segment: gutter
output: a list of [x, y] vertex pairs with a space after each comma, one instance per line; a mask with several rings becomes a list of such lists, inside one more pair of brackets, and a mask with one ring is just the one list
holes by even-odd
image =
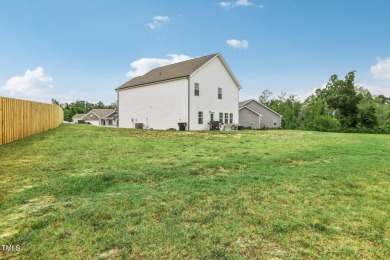
[[188, 119], [187, 128], [189, 132], [190, 130], [190, 76], [187, 76], [188, 84]]
[[[116, 91], [128, 89], [140, 87], [152, 85], [165, 82], [174, 81], [180, 79], [188, 78], [188, 76], [181, 76], [179, 77], [171, 78], [169, 79], [161, 80], [145, 83], [140, 84], [132, 86], [124, 86], [123, 85], [115, 89]], [[125, 85], [127, 83], [123, 84]]]

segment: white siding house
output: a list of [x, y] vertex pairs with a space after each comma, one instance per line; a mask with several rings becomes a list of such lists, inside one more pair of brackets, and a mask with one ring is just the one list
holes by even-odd
[[72, 122], [73, 124], [77, 124], [79, 120], [83, 120], [82, 118], [86, 115], [84, 114], [75, 114], [72, 118]]
[[209, 130], [209, 121], [219, 121], [221, 114], [223, 123], [232, 124], [238, 124], [239, 96], [240, 85], [220, 53], [206, 56], [170, 65], [157, 68], [139, 77], [134, 78], [116, 89], [118, 93], [118, 111], [119, 127], [134, 128], [142, 123], [145, 128], [162, 129], [179, 128], [177, 123], [186, 123], [186, 130]]
[[187, 88], [187, 79], [174, 80], [176, 81], [163, 82], [156, 84], [119, 91], [119, 127], [130, 128], [135, 128], [135, 123], [143, 123], [145, 127], [159, 129], [178, 128], [178, 122], [187, 122], [187, 101], [188, 97]]

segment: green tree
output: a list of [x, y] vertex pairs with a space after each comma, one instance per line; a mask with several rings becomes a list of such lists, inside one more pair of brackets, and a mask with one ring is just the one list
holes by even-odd
[[365, 106], [359, 109], [358, 117], [359, 125], [362, 126], [370, 128], [375, 128], [373, 127], [378, 126], [378, 120], [375, 106], [371, 105], [367, 105], [369, 106]]
[[[72, 121], [72, 117], [76, 114], [83, 114], [87, 113], [93, 109], [106, 109], [108, 108], [113, 109], [117, 109], [116, 102], [111, 103], [110, 105], [105, 105], [101, 100], [97, 103], [93, 103], [82, 101], [77, 100], [74, 102], [61, 104], [60, 106], [63, 108], [64, 112], [64, 120], [70, 122]], [[52, 103], [56, 102], [56, 104], [59, 104], [58, 100], [52, 99]]]
[[100, 101], [94, 105], [93, 106], [94, 109], [102, 109], [106, 108], [105, 104], [101, 101]]
[[270, 90], [266, 89], [265, 89], [259, 97], [259, 102], [265, 105], [268, 105], [270, 97], [271, 97], [273, 93]]
[[384, 95], [380, 95], [374, 98], [374, 103], [376, 108], [378, 121], [378, 123], [381, 127], [381, 125], [390, 124], [390, 98], [384, 96]]
[[60, 104], [56, 99], [52, 98], [51, 100], [52, 104], [60, 106]]
[[357, 87], [354, 82], [355, 78], [355, 71], [350, 71], [346, 76], [344, 80], [340, 80], [337, 75], [332, 75], [325, 89], [319, 90], [316, 94], [321, 98], [327, 102], [329, 108], [333, 109], [338, 117], [338, 119], [343, 127], [356, 127], [358, 120], [358, 106], [359, 102], [363, 99], [363, 95], [357, 91]]
[[[300, 117], [301, 124], [304, 128], [312, 130], [320, 130], [316, 126], [317, 123], [324, 119], [334, 118], [334, 114], [336, 114], [336, 111], [330, 109], [324, 97], [318, 94], [322, 91], [320, 89], [316, 89], [316, 93], [308, 97], [305, 101], [300, 112]], [[322, 124], [321, 131], [324, 131], [325, 124]], [[334, 120], [338, 121], [337, 119]]]
[[311, 126], [312, 130], [323, 131], [333, 131], [331, 132], [337, 131], [339, 130], [341, 125], [339, 121], [335, 118], [331, 116], [327, 115], [318, 115], [320, 116], [316, 116], [312, 122], [314, 124]]
[[281, 94], [278, 98], [270, 100], [267, 105], [273, 110], [277, 112], [282, 115], [282, 124], [283, 128], [288, 129], [295, 129], [299, 127], [299, 119], [298, 121], [300, 110], [302, 105], [298, 99], [296, 95], [289, 95], [286, 99], [286, 92], [281, 91], [283, 92]]

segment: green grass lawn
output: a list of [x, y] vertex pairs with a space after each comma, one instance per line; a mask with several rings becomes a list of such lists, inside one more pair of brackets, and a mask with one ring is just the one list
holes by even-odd
[[20, 252], [0, 252], [0, 257], [33, 259], [68, 258], [111, 258], [202, 258], [211, 259], [272, 258], [289, 259], [293, 258], [390, 259], [390, 135], [343, 134], [299, 131], [181, 132], [169, 131], [147, 131], [97, 127], [86, 125], [61, 125], [61, 127], [0, 147], [0, 245], [20, 245]]

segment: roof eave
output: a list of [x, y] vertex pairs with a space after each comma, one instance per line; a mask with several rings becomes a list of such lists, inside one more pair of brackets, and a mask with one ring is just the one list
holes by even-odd
[[254, 99], [249, 100], [247, 103], [243, 104], [245, 105], [253, 101], [259, 104], [267, 109], [281, 117], [283, 116], [281, 115], [267, 106], [266, 106], [263, 104]]
[[191, 76], [196, 73], [204, 67], [213, 60], [218, 57], [219, 57], [223, 64], [227, 70], [229, 74], [232, 78], [233, 80], [236, 84], [240, 91], [242, 88], [236, 77], [234, 75], [230, 68], [220, 53], [217, 53], [216, 55], [206, 62], [200, 67], [188, 76]]
[[114, 90], [118, 91], [128, 89], [140, 87], [152, 85], [156, 84], [161, 83], [172, 81], [178, 80], [181, 79], [185, 79], [190, 75], [184, 75], [186, 76], [182, 76], [174, 78], [164, 80], [160, 80], [152, 82], [141, 84], [136, 85], [132, 86], [121, 86]]
[[99, 118], [100, 119], [102, 118], [94, 112], [93, 111], [92, 109], [91, 111], [90, 111], [83, 116], [82, 118], [83, 118], [92, 113], [93, 114]]
[[262, 115], [253, 110], [246, 106], [244, 106], [238, 109], [241, 110], [245, 108], [246, 109], [247, 109], [252, 112], [258, 115], [258, 116], [262, 116]]

